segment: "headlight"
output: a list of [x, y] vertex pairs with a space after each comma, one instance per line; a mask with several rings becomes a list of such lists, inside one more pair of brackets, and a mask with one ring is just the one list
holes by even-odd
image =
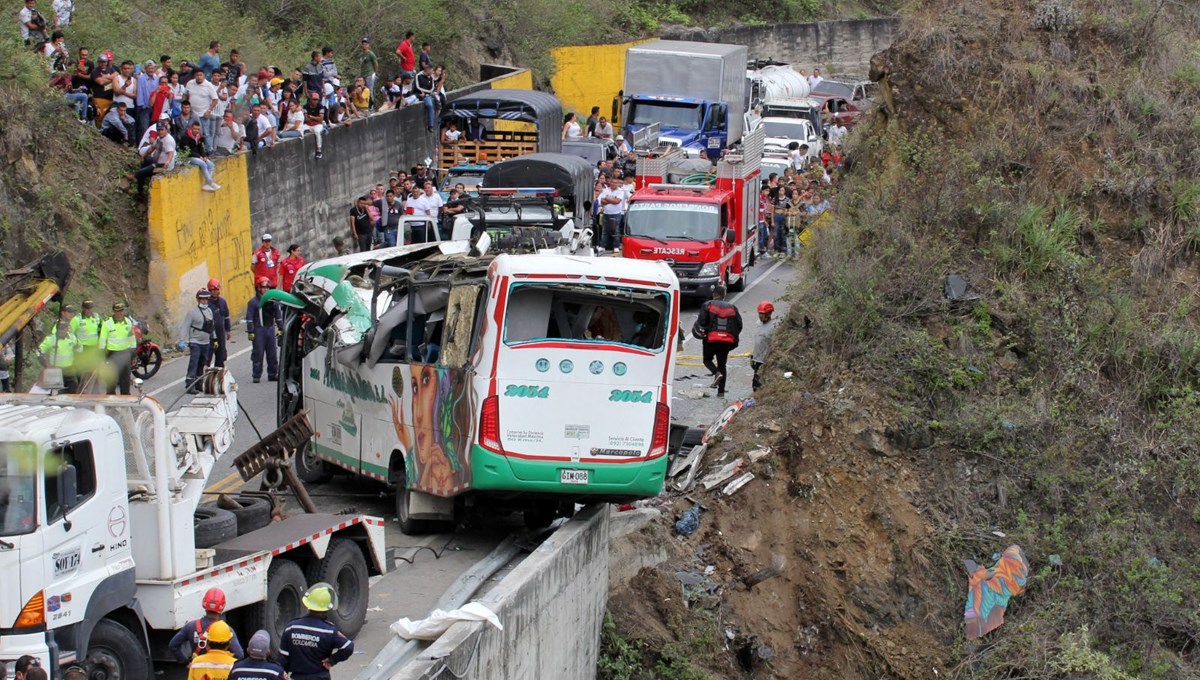
[[705, 263], [700, 269], [697, 276], [702, 278], [706, 277], [715, 277], [718, 275], [719, 271], [717, 263]]

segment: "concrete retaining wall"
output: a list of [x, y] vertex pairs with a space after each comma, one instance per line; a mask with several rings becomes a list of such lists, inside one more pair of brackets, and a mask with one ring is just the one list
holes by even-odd
[[500, 631], [485, 623], [458, 623], [392, 678], [396, 680], [427, 680], [437, 677], [468, 678], [472, 680], [512, 680], [520, 678], [566, 680], [594, 679], [599, 655], [599, 641], [608, 593], [608, 550], [609, 510], [607, 505], [590, 506], [558, 530], [479, 601], [495, 611], [505, 629]]
[[875, 19], [775, 24], [714, 29], [681, 29], [664, 34], [662, 38], [747, 45], [750, 59], [770, 58], [810, 72], [813, 66], [818, 66], [826, 73], [849, 73], [866, 75], [871, 55], [890, 46], [899, 27], [899, 18], [880, 18]]

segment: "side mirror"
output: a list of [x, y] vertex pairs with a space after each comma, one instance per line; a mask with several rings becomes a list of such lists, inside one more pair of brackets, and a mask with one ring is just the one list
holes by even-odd
[[727, 243], [731, 245], [736, 242], [736, 234], [734, 229], [730, 228], [725, 230], [724, 239]]
[[77, 471], [74, 465], [68, 464], [64, 464], [60, 469], [57, 479], [57, 492], [59, 503], [65, 519], [66, 514], [76, 506], [78, 501], [78, 492]]

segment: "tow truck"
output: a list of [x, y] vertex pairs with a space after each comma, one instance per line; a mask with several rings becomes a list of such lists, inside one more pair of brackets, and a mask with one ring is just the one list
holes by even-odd
[[715, 174], [710, 181], [693, 173], [690, 177], [697, 183], [667, 183], [676, 167], [687, 165], [684, 154], [676, 149], [639, 156], [636, 189], [630, 200], [622, 245], [623, 258], [666, 261], [678, 276], [682, 296], [709, 297], [714, 287], [722, 283], [734, 291], [743, 290], [757, 256], [758, 198], [764, 135], [761, 128], [746, 135], [741, 144], [718, 161]]
[[[323, 581], [335, 584], [341, 603], [331, 617], [349, 636], [357, 633], [366, 618], [369, 576], [385, 572], [382, 519], [362, 515], [284, 514], [278, 497], [267, 493], [268, 505], [239, 514], [201, 503], [211, 473], [233, 445], [239, 390], [230, 374], [211, 368], [202, 381], [203, 393], [171, 411], [150, 396], [0, 394], [0, 575], [0, 664], [11, 670], [18, 657], [32, 654], [48, 669], [81, 664], [90, 678], [151, 679], [154, 658], [166, 658], [168, 636], [202, 613], [201, 600], [210, 587], [224, 590], [229, 618], [243, 640], [259, 628], [270, 631], [275, 649], [286, 622], [303, 613], [299, 599], [310, 584]], [[265, 472], [270, 485], [290, 479], [302, 504], [312, 509], [291, 468], [291, 457], [313, 434], [302, 412], [233, 461], [245, 481]], [[64, 257], [39, 272], [16, 273], [26, 284], [0, 287], [7, 297], [0, 301], [0, 338], [13, 338], [53, 298], [62, 299]]]

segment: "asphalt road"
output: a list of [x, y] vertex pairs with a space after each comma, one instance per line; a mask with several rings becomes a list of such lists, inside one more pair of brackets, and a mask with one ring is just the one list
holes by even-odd
[[[422, 618], [458, 576], [493, 549], [507, 534], [521, 526], [520, 516], [469, 518], [457, 533], [408, 538], [398, 530], [392, 498], [370, 481], [338, 476], [328, 483], [308, 488], [320, 512], [336, 513], [348, 509], [386, 518], [385, 541], [397, 557], [393, 572], [372, 581], [368, 621], [356, 639], [356, 655], [335, 669], [334, 680], [351, 680], [391, 638], [390, 624], [401, 617]], [[779, 259], [764, 259], [754, 268], [746, 292], [731, 294], [729, 299], [737, 305], [745, 322], [742, 343], [730, 357], [725, 400], [716, 398], [706, 370], [701, 366], [699, 342], [689, 335], [700, 302], [690, 301], [683, 306], [682, 325], [686, 337], [684, 350], [678, 357], [674, 389], [673, 420], [690, 425], [708, 425], [732, 401], [751, 396], [750, 352], [757, 320], [756, 307], [760, 300], [772, 300], [779, 316], [786, 313], [787, 303], [782, 301], [795, 272], [790, 263]], [[234, 445], [215, 467], [208, 490], [215, 493], [238, 491], [244, 484], [232, 466], [234, 456], [258, 441], [254, 426], [264, 435], [275, 428], [276, 383], [264, 382], [256, 384], [251, 382], [250, 347], [244, 333], [235, 331], [227, 366], [238, 381], [241, 410]], [[144, 385], [145, 392], [169, 406], [184, 395], [183, 382], [187, 361], [186, 355], [166, 361], [158, 374]], [[169, 667], [160, 676], [172, 680], [187, 676], [182, 667]]]

